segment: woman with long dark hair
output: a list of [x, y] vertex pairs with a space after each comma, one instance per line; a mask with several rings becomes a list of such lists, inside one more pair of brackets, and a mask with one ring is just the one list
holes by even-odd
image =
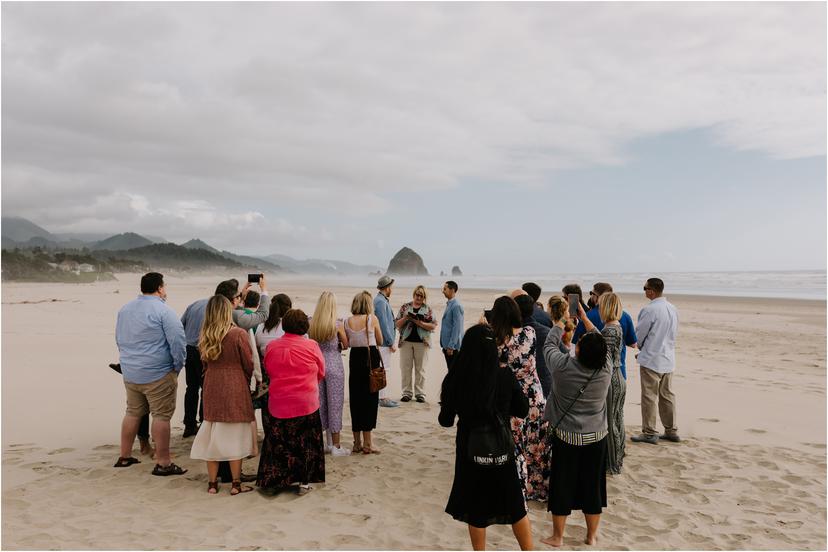
[[545, 480], [546, 461], [544, 453], [546, 449], [545, 440], [546, 425], [542, 418], [545, 405], [545, 399], [536, 367], [536, 335], [533, 327], [523, 326], [520, 310], [515, 300], [507, 296], [502, 296], [496, 300], [491, 311], [491, 324], [499, 351], [500, 367], [511, 369], [529, 402], [529, 411], [525, 418], [512, 417], [511, 426], [517, 449], [517, 461], [527, 500], [545, 501], [547, 497], [547, 487]]
[[274, 295], [271, 301], [269, 312], [266, 321], [258, 325], [255, 331], [256, 343], [263, 358], [267, 346], [270, 341], [280, 338], [285, 333], [281, 326], [281, 320], [285, 313], [292, 308], [292, 301], [288, 295], [282, 293]]
[[498, 466], [482, 466], [469, 459], [467, 452], [470, 430], [492, 423], [494, 413], [504, 420], [511, 416], [523, 419], [528, 412], [529, 404], [512, 372], [500, 366], [494, 333], [487, 325], [479, 324], [469, 329], [463, 338], [461, 349], [442, 385], [439, 420], [442, 426], [451, 428], [457, 416], [456, 456], [454, 481], [445, 511], [459, 521], [467, 523], [473, 550], [484, 550], [486, 542], [486, 527], [493, 524], [511, 524], [521, 550], [532, 549], [531, 528], [523, 492], [514, 457]]

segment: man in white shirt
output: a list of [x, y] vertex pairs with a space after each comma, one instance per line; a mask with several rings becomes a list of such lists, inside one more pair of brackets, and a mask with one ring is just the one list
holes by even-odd
[[[658, 444], [659, 438], [679, 443], [680, 439], [677, 431], [675, 409], [675, 396], [672, 390], [672, 377], [675, 366], [675, 345], [678, 326], [678, 316], [676, 308], [663, 297], [664, 284], [662, 280], [657, 278], [649, 278], [644, 285], [645, 296], [652, 301], [639, 312], [636, 330], [640, 351], [637, 357], [640, 368], [641, 386], [642, 434], [632, 436], [631, 441]], [[658, 435], [656, 428], [656, 403], [658, 407], [658, 414], [665, 429], [664, 434]]]

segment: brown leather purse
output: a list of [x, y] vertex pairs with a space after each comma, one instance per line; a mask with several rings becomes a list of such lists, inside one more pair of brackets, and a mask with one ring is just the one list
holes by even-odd
[[[366, 320], [366, 335], [368, 347], [368, 354], [369, 384], [369, 393], [376, 393], [380, 390], [386, 387], [387, 383], [385, 370], [381, 355], [378, 355], [379, 359], [379, 366], [374, 367], [373, 362], [373, 352], [370, 343], [370, 336], [368, 328], [370, 319], [370, 315], [367, 315]], [[374, 350], [378, 352], [375, 346]]]

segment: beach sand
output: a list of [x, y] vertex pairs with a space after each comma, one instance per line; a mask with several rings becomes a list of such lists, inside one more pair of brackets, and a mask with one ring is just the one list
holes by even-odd
[[[439, 349], [432, 349], [427, 364], [427, 404], [407, 403], [395, 409], [381, 408], [375, 439], [383, 454], [326, 459], [326, 481], [304, 498], [287, 491], [270, 497], [257, 492], [230, 498], [225, 484], [217, 497], [206, 494], [206, 464], [188, 458], [192, 439], [182, 440], [184, 377], [179, 378], [179, 403], [173, 420], [172, 449], [176, 463], [190, 469], [184, 477], [151, 477], [152, 459], [126, 469], [111, 468], [118, 455], [119, 430], [125, 402], [122, 379], [106, 366], [118, 358], [113, 329], [118, 308], [137, 295], [139, 274], [120, 274], [117, 282], [82, 285], [5, 283], [2, 290], [2, 548], [15, 549], [470, 549], [466, 527], [443, 512], [453, 477], [455, 430], [437, 425], [439, 387], [446, 368]], [[640, 384], [633, 352], [628, 352], [628, 386], [625, 412], [628, 440], [623, 474], [608, 478], [609, 504], [602, 517], [598, 549], [826, 549], [826, 305], [824, 301], [667, 296], [679, 309], [681, 319], [674, 384], [682, 443], [634, 444], [628, 435], [640, 431]], [[334, 290], [344, 316], [357, 289], [295, 278], [270, 282], [271, 292], [287, 292], [310, 315], [321, 289]], [[219, 279], [241, 275], [219, 275], [211, 277], [166, 278], [170, 305], [179, 315], [191, 301], [210, 295]], [[459, 299], [464, 305], [469, 327], [503, 290], [463, 290], [461, 278]], [[551, 519], [543, 504], [529, 503], [535, 548], [550, 549], [539, 540], [551, 533]], [[585, 549], [583, 515], [574, 512], [566, 532], [564, 548]], [[516, 548], [510, 527], [495, 526], [488, 531], [489, 549]], [[623, 307], [635, 318], [646, 298], [622, 294]], [[400, 377], [396, 354], [389, 373], [391, 396], [399, 399]], [[411, 288], [395, 288], [390, 302], [396, 308], [410, 299]], [[445, 301], [438, 289], [431, 289], [429, 303], [440, 317]], [[345, 404], [343, 445], [350, 448], [349, 416]], [[257, 458], [245, 461], [245, 472], [256, 471]]]

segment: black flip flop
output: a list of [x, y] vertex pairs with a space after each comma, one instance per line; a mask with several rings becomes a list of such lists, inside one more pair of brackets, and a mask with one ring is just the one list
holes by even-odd
[[120, 457], [116, 462], [113, 467], [118, 468], [124, 468], [130, 466], [133, 464], [141, 463], [139, 462], [141, 461], [133, 457], [123, 458], [125, 457]]

